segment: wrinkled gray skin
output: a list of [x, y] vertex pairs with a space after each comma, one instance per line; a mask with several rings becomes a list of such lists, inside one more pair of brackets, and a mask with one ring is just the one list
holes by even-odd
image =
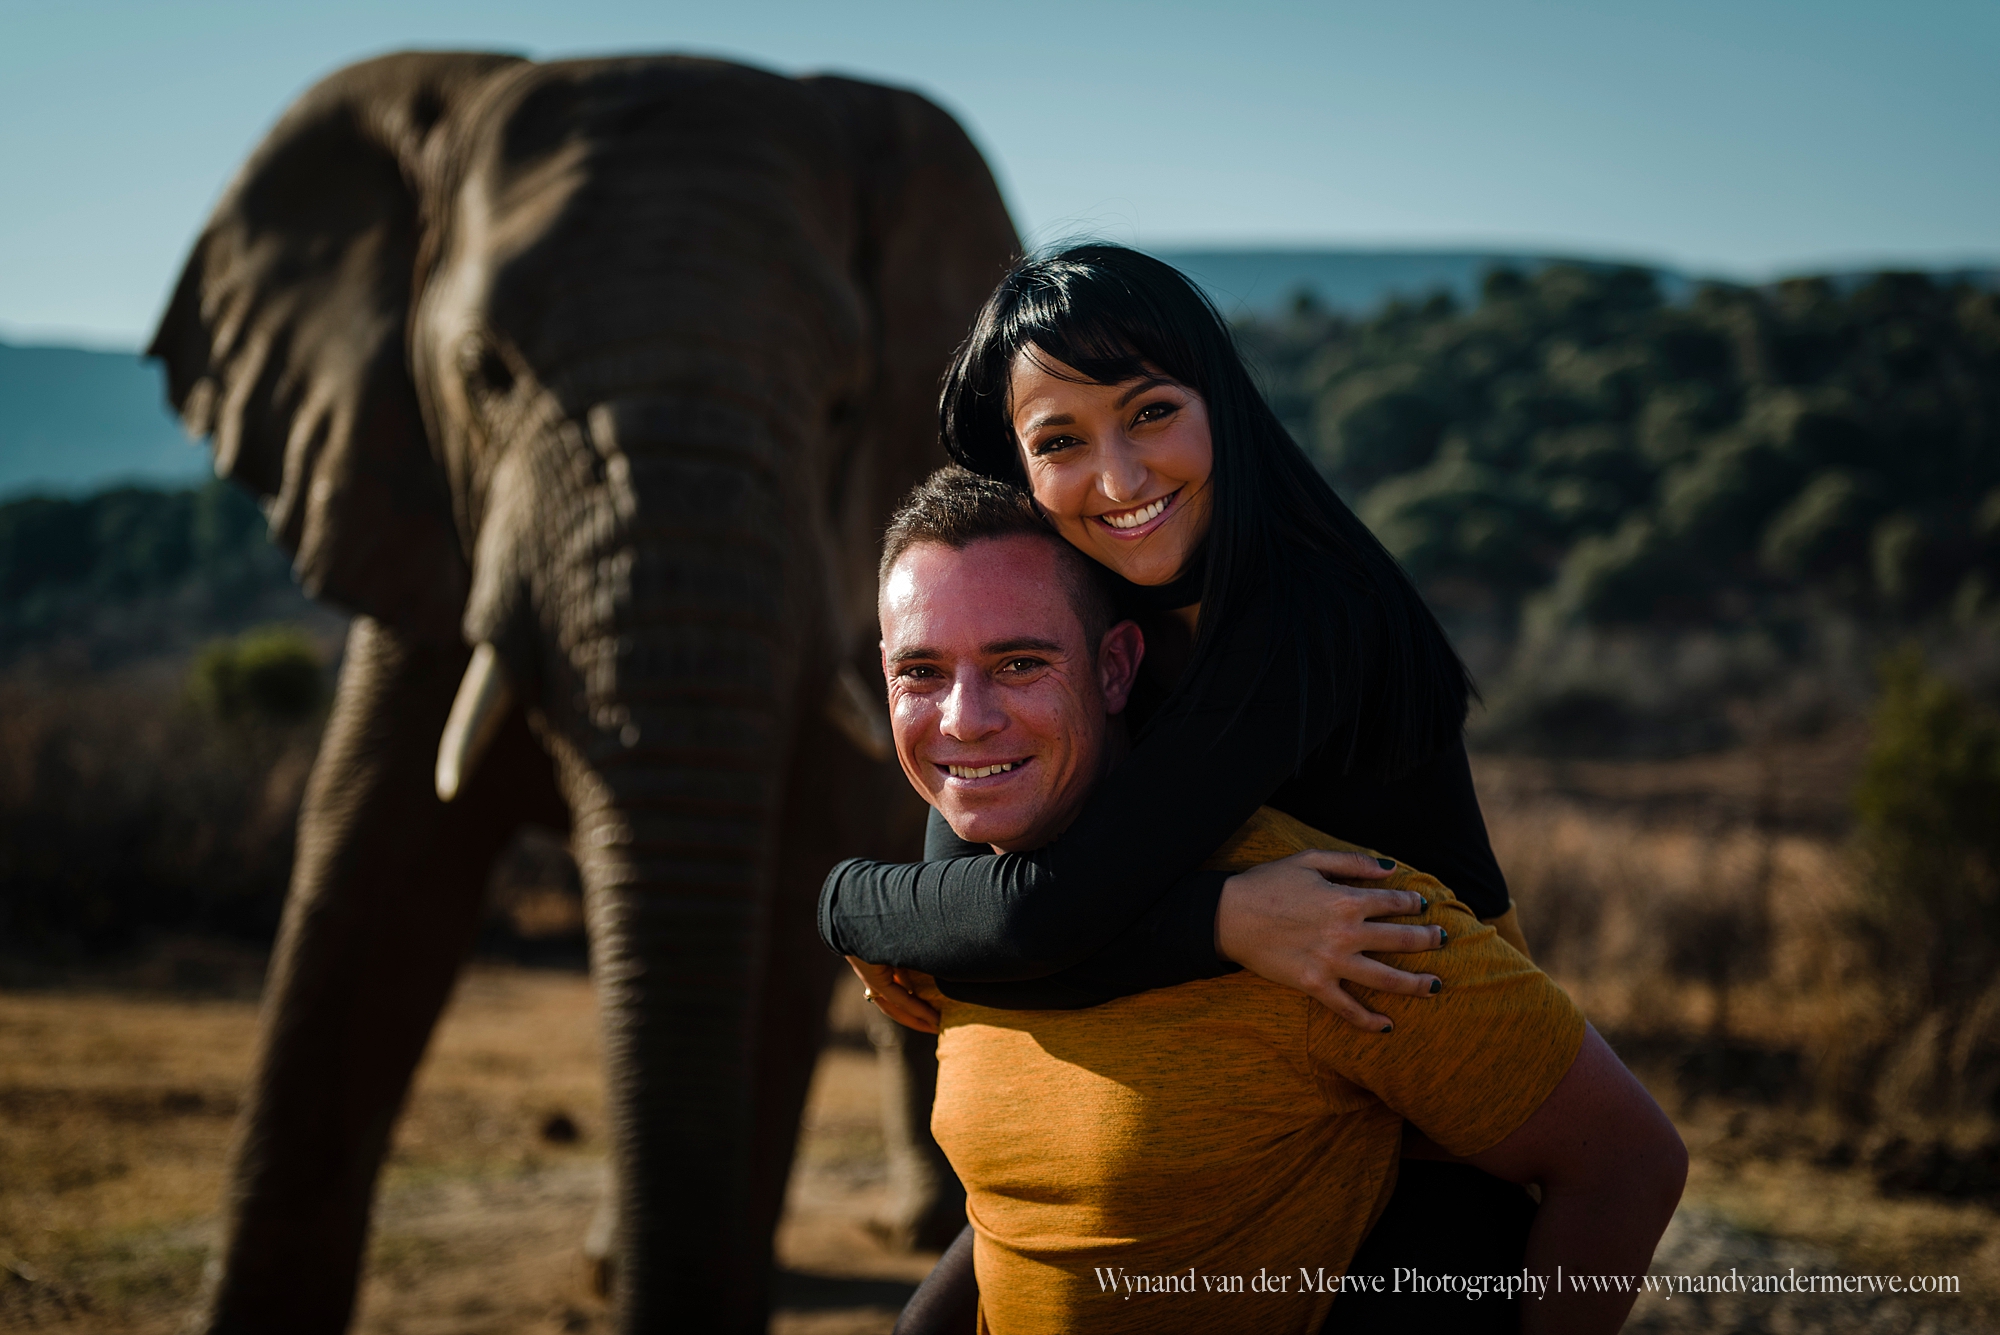
[[[936, 462], [935, 391], [950, 352], [1017, 244], [991, 176], [958, 125], [917, 95], [835, 78], [788, 79], [716, 62], [658, 57], [538, 65], [491, 55], [409, 54], [354, 65], [295, 104], [238, 175], [199, 240], [153, 346], [189, 427], [213, 435], [217, 470], [259, 493], [307, 591], [358, 614], [303, 816], [297, 863], [269, 984], [258, 1066], [233, 1159], [226, 1250], [205, 1323], [208, 1331], [335, 1332], [348, 1323], [374, 1184], [399, 1105], [470, 939], [491, 860], [524, 820], [569, 826], [582, 869], [607, 1060], [609, 1134], [616, 1169], [618, 1310], [624, 1331], [761, 1331], [769, 1305], [770, 1245], [836, 962], [817, 944], [811, 907], [819, 878], [838, 856], [911, 854], [921, 825], [901, 777], [829, 722], [829, 688], [844, 663], [874, 684], [873, 561], [890, 504]], [[432, 763], [472, 645], [494, 645], [517, 704], [455, 801], [435, 796]]]

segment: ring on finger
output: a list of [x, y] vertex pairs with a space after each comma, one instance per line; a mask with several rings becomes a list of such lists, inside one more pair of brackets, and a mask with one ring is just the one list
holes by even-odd
[[872, 987], [864, 987], [864, 1001], [871, 1003], [879, 1003], [879, 999], [878, 995]]

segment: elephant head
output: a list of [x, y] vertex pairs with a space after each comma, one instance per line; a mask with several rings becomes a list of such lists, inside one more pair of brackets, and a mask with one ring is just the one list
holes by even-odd
[[[623, 1325], [629, 1329], [761, 1329], [775, 1219], [829, 975], [811, 939], [810, 890], [827, 864], [868, 841], [900, 785], [876, 759], [859, 676], [872, 660], [875, 545], [893, 499], [934, 464], [937, 380], [1017, 242], [989, 173], [959, 126], [918, 95], [834, 77], [791, 79], [721, 62], [669, 57], [535, 63], [490, 54], [405, 54], [340, 70], [292, 107], [233, 181], [195, 247], [152, 347], [189, 429], [213, 437], [216, 469], [258, 493], [306, 591], [359, 614], [334, 718], [302, 823], [302, 852], [277, 959], [261, 1078], [241, 1140], [228, 1268], [301, 1264], [271, 1250], [287, 1156], [284, 1104], [312, 1099], [278, 1070], [343, 1001], [333, 978], [365, 947], [340, 924], [365, 881], [411, 875], [372, 847], [485, 849], [518, 812], [518, 784], [480, 773], [491, 739], [525, 724], [551, 761], [580, 863], [606, 1042], [612, 1146], [618, 1170]], [[256, 1279], [225, 1276], [212, 1327], [249, 1327], [258, 1302]], [[379, 1160], [380, 1144], [325, 1151]]]

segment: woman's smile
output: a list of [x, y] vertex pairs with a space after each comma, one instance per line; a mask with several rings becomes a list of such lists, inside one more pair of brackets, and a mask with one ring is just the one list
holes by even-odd
[[1138, 507], [1094, 516], [1100, 522], [1112, 530], [1115, 536], [1129, 540], [1149, 534], [1155, 526], [1154, 521], [1162, 518], [1180, 493], [1179, 488]]

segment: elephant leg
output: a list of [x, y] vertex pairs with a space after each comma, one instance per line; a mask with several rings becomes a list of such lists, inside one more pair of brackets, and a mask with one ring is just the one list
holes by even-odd
[[877, 1052], [888, 1175], [889, 1198], [884, 1214], [870, 1226], [890, 1247], [900, 1250], [944, 1250], [966, 1225], [964, 1189], [929, 1129], [937, 1078], [937, 1037], [904, 1028], [872, 1008], [867, 1020], [869, 1037]]
[[463, 649], [414, 646], [380, 623], [362, 617], [353, 623], [337, 695], [307, 791], [291, 885], [266, 988], [256, 1066], [232, 1152], [223, 1261], [202, 1328], [213, 1333], [339, 1332], [351, 1317], [375, 1180], [412, 1075], [474, 935], [485, 880], [503, 842], [524, 817], [546, 818], [556, 798], [548, 762], [517, 713], [458, 802], [446, 806], [435, 797], [432, 775], [437, 742], [468, 655]]

